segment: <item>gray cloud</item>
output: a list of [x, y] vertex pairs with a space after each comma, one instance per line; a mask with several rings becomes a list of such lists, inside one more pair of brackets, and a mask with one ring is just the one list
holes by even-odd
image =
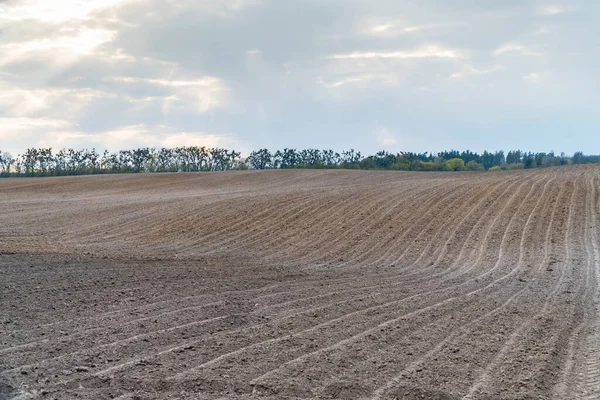
[[553, 150], [600, 152], [600, 140], [593, 133], [598, 124], [597, 63], [598, 6], [582, 1], [465, 1], [433, 2], [335, 0], [329, 1], [220, 0], [216, 1], [114, 0], [37, 2], [25, 0], [0, 2], [0, 149], [15, 152], [35, 145], [118, 147], [176, 145], [187, 141], [247, 149], [262, 147], [318, 147], [428, 151], [446, 148]]

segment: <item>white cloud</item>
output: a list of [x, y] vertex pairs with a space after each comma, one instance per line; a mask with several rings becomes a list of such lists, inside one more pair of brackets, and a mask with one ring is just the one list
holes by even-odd
[[234, 135], [211, 134], [202, 132], [180, 132], [170, 126], [165, 125], [149, 126], [141, 124], [121, 127], [116, 129], [95, 134], [88, 134], [80, 132], [51, 132], [39, 141], [40, 145], [59, 147], [77, 147], [94, 146], [113, 151], [123, 149], [142, 147], [172, 147], [198, 145], [199, 146], [232, 148], [239, 144]]
[[103, 29], [89, 29], [85, 28], [80, 30], [74, 35], [62, 35], [57, 37], [38, 39], [21, 42], [16, 42], [0, 45], [0, 66], [8, 64], [17, 60], [25, 59], [33, 54], [43, 54], [52, 60], [61, 63], [71, 62], [75, 59], [82, 56], [93, 54], [94, 50], [103, 44], [109, 42], [113, 39], [115, 33], [111, 31]]
[[382, 24], [380, 25], [376, 25], [372, 27], [365, 30], [365, 33], [370, 34], [377, 35], [386, 32], [390, 31], [391, 29], [395, 27], [395, 25], [393, 24]]
[[167, 95], [157, 96], [146, 96], [140, 99], [135, 99], [145, 101], [143, 102], [158, 100], [162, 102], [162, 109], [165, 114], [174, 109], [188, 109], [197, 112], [203, 113], [218, 108], [222, 108], [226, 106], [228, 100], [227, 93], [229, 90], [223, 80], [213, 77], [204, 77], [197, 79], [190, 79], [186, 80], [180, 79], [148, 78], [143, 78], [127, 76], [118, 76], [116, 77], [109, 77], [104, 80], [108, 81], [119, 82], [126, 84], [139, 84], [165, 88], [170, 91]]
[[155, 125], [151, 126], [142, 124], [123, 126], [115, 129], [93, 133], [88, 133], [73, 129], [72, 125], [65, 121], [44, 119], [9, 118], [9, 119], [0, 118], [0, 139], [10, 139], [11, 147], [2, 146], [0, 150], [7, 151], [17, 154], [29, 147], [50, 147], [54, 149], [65, 148], [94, 148], [113, 151], [143, 147], [173, 147], [194, 145], [212, 147], [220, 147], [247, 151], [235, 135], [200, 132], [185, 132], [168, 125]]
[[375, 130], [371, 133], [371, 137], [375, 140], [378, 145], [386, 147], [394, 146], [398, 144], [398, 140], [393, 132], [387, 128], [382, 127]]
[[210, 134], [198, 132], [184, 132], [180, 133], [170, 134], [160, 141], [161, 146], [168, 147], [188, 146], [192, 145], [212, 147], [235, 147], [236, 144], [239, 145], [232, 135], [224, 135]]
[[3, 21], [19, 21], [33, 19], [46, 22], [57, 23], [73, 20], [88, 20], [92, 14], [101, 10], [110, 8], [130, 1], [132, 0], [59, 0], [45, 1], [29, 0], [11, 6], [10, 4], [0, 4], [0, 23]]
[[530, 73], [524, 77], [524, 79], [529, 80], [536, 80], [540, 78], [539, 74], [537, 73]]
[[523, 79], [526, 82], [531, 84], [542, 85], [546, 79], [549, 75], [550, 74], [546, 71], [542, 72], [532, 72], [524, 76]]
[[330, 88], [336, 88], [347, 85], [351, 84], [355, 84], [367, 82], [373, 80], [373, 76], [369, 74], [364, 75], [356, 76], [346, 78], [329, 84], [325, 84], [325, 87]]
[[57, 128], [69, 126], [70, 124], [68, 121], [62, 120], [42, 118], [31, 118], [19, 117], [17, 118], [0, 118], [0, 134], [9, 131], [17, 129], [31, 129], [43, 127], [46, 128]]
[[563, 14], [569, 11], [569, 9], [563, 6], [559, 5], [547, 5], [549, 6], [545, 6], [538, 9], [537, 14], [541, 16], [554, 16], [558, 15]]
[[247, 50], [246, 53], [248, 55], [257, 55], [261, 54], [261, 51], [257, 49], [249, 49], [251, 50]]
[[385, 37], [393, 37], [401, 35], [411, 34], [422, 31], [446, 28], [461, 25], [458, 23], [435, 23], [413, 24], [407, 23], [402, 21], [385, 19], [379, 19], [379, 21], [374, 21], [371, 17], [360, 23], [358, 29], [359, 33], [366, 36]]
[[493, 51], [493, 55], [498, 56], [505, 54], [516, 54], [526, 56], [540, 56], [541, 53], [531, 51], [527, 46], [519, 44], [513, 43], [509, 43], [501, 46]]
[[16, 154], [30, 147], [37, 145], [36, 141], [32, 139], [50, 130], [57, 129], [64, 129], [71, 126], [70, 121], [56, 119], [44, 118], [32, 118], [20, 117], [12, 118], [0, 118], [0, 142], [2, 145], [1, 151], [7, 151]]
[[172, 87], [190, 87], [197, 86], [209, 88], [212, 90], [223, 90], [222, 80], [212, 77], [208, 77], [192, 80], [180, 80], [158, 79], [153, 79], [130, 77], [109, 77], [108, 80], [127, 83], [143, 83], [153, 85]]
[[464, 78], [470, 76], [474, 76], [472, 75], [478, 76], [490, 74], [504, 69], [504, 67], [499, 65], [484, 69], [478, 68], [466, 63], [462, 63], [460, 72], [455, 72], [451, 74], [451, 78], [456, 79]]
[[545, 35], [550, 33], [550, 29], [546, 26], [542, 26], [536, 30], [535, 34], [538, 35]]
[[13, 117], [31, 117], [41, 112], [66, 118], [71, 117], [78, 111], [86, 106], [90, 101], [101, 98], [116, 98], [118, 95], [105, 92], [100, 90], [88, 88], [36, 88], [20, 87], [0, 81], [0, 108]]
[[414, 50], [406, 51], [376, 52], [378, 51], [366, 52], [356, 52], [332, 55], [330, 58], [335, 59], [374, 59], [378, 58], [385, 59], [407, 59], [430, 58], [442, 58], [457, 59], [465, 57], [460, 50], [448, 49], [433, 45], [429, 46], [424, 46]]

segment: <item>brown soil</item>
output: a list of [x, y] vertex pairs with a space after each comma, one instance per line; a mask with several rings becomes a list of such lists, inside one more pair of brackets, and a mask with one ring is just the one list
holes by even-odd
[[318, 398], [363, 399], [591, 399], [600, 398], [600, 167], [588, 166], [499, 173], [419, 173], [351, 171], [288, 171], [131, 175], [0, 180], [0, 398], [152, 399], [295, 399]]

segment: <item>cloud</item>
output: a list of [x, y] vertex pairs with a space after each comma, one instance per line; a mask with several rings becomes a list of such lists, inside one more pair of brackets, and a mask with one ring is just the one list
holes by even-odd
[[378, 17], [374, 22], [372, 18], [369, 18], [359, 23], [358, 32], [362, 35], [368, 36], [390, 38], [402, 35], [408, 35], [431, 30], [438, 30], [455, 27], [463, 25], [462, 23], [458, 22], [430, 23], [411, 23], [406, 21], [396, 20], [391, 20], [387, 18], [382, 19]]
[[550, 33], [551, 32], [549, 28], [546, 26], [542, 26], [536, 30], [535, 34], [538, 35], [545, 35]]
[[29, 118], [21, 117], [19, 118], [0, 118], [0, 134], [17, 130], [22, 129], [49, 128], [60, 128], [65, 127], [71, 125], [68, 121], [52, 119], [40, 118]]
[[524, 77], [524, 79], [529, 80], [536, 80], [540, 78], [539, 74], [537, 73], [530, 73]]
[[343, 54], [336, 54], [331, 56], [332, 59], [373, 59], [377, 58], [386, 59], [408, 59], [431, 58], [443, 58], [456, 59], [464, 57], [460, 51], [453, 49], [447, 49], [440, 46], [430, 45], [428, 46], [424, 46], [414, 50], [404, 51], [393, 51], [381, 52], [379, 51], [355, 52]]
[[374, 76], [368, 74], [367, 75], [363, 75], [350, 77], [328, 84], [324, 85], [328, 88], [336, 88], [347, 85], [352, 84], [357, 84], [367, 82], [373, 80]]
[[107, 9], [132, 1], [133, 0], [55, 0], [47, 2], [31, 1], [16, 2], [16, 5], [6, 4], [0, 4], [0, 23], [10, 21], [38, 20], [43, 22], [60, 23], [67, 21], [78, 20], [88, 20], [96, 12]]
[[[8, 139], [0, 141], [1, 148], [21, 149], [37, 144], [134, 146], [209, 140], [215, 134], [223, 145], [237, 146], [234, 139], [250, 149], [264, 147], [342, 147], [345, 142], [364, 152], [383, 146], [372, 134], [374, 126], [386, 126], [390, 146], [412, 146], [411, 150], [425, 150], [435, 146], [469, 147], [473, 143], [502, 147], [505, 140], [524, 148], [541, 142], [535, 139], [561, 126], [561, 109], [571, 131], [590, 132], [598, 123], [597, 113], [588, 110], [598, 103], [596, 66], [598, 26], [592, 4], [581, 0], [548, 2], [537, 0], [498, 2], [464, 2], [459, 6], [433, 0], [368, 2], [347, 0], [341, 9], [339, 2], [251, 0], [13, 0], [0, 2], [0, 113]], [[556, 134], [552, 147], [568, 150], [575, 145]], [[467, 136], [469, 132], [479, 132], [491, 129], [496, 134]], [[573, 126], [573, 112], [579, 116]], [[415, 132], [400, 137], [399, 132]]]
[[0, 138], [5, 139], [9, 137], [14, 144], [9, 149], [4, 146], [0, 150], [16, 153], [24, 150], [28, 147], [50, 147], [54, 149], [65, 148], [96, 148], [102, 150], [107, 149], [111, 151], [141, 147], [172, 147], [198, 145], [199, 146], [233, 148], [247, 150], [235, 135], [200, 132], [182, 132], [171, 126], [165, 125], [160, 125], [151, 126], [143, 124], [124, 126], [111, 130], [92, 133], [79, 131], [65, 121], [40, 119], [6, 119], [0, 118]]
[[549, 75], [547, 72], [532, 72], [523, 76], [523, 80], [528, 83], [532, 84], [541, 85], [546, 83], [548, 82], [545, 82]]
[[398, 145], [398, 140], [392, 131], [387, 128], [383, 127], [382, 128], [378, 128], [371, 133], [371, 137], [375, 140], [377, 144], [385, 148], [389, 148]]
[[541, 16], [554, 16], [566, 13], [570, 10], [569, 9], [563, 6], [559, 5], [547, 5], [549, 6], [542, 7], [538, 9], [537, 14]]
[[109, 77], [105, 80], [129, 85], [139, 85], [162, 88], [168, 91], [156, 96], [146, 96], [139, 98], [132, 96], [133, 101], [139, 100], [146, 101], [152, 101], [157, 100], [162, 101], [163, 108], [163, 112], [168, 112], [174, 108], [192, 109], [198, 112], [207, 112], [214, 109], [225, 107], [227, 98], [225, 93], [229, 90], [221, 79], [213, 77], [205, 77], [194, 79], [185, 80], [179, 79], [147, 78], [124, 76], [119, 76], [115, 77]]
[[470, 76], [481, 76], [491, 74], [500, 71], [504, 69], [504, 67], [500, 65], [496, 65], [489, 68], [477, 68], [467, 63], [463, 63], [459, 72], [455, 72], [451, 74], [451, 79], [457, 79], [464, 78]]
[[98, 99], [115, 99], [117, 95], [95, 89], [87, 88], [30, 88], [15, 86], [5, 82], [0, 81], [0, 109], [4, 110], [4, 114], [16, 117], [31, 117], [41, 115], [51, 115], [55, 118], [58, 117], [66, 119], [73, 116], [92, 101]]
[[109, 77], [108, 80], [127, 83], [143, 83], [153, 85], [172, 87], [191, 87], [198, 86], [208, 88], [211, 90], [223, 90], [222, 82], [219, 78], [209, 77], [192, 80], [180, 80], [158, 79], [153, 79], [130, 77]]
[[531, 51], [527, 46], [519, 44], [513, 43], [509, 43], [501, 46], [493, 51], [493, 55], [498, 56], [506, 54], [515, 54], [525, 56], [540, 56], [541, 53]]
[[69, 121], [45, 118], [33, 118], [19, 117], [17, 118], [0, 118], [0, 143], [1, 145], [0, 152], [7, 151], [16, 154], [21, 152], [30, 147], [34, 147], [39, 143], [33, 138], [39, 137], [50, 130], [70, 128], [71, 124]]
[[71, 61], [75, 58], [91, 54], [101, 45], [111, 41], [114, 37], [114, 32], [104, 29], [82, 29], [73, 34], [63, 35], [51, 38], [43, 38], [21, 42], [16, 42], [0, 45], [0, 66], [26, 58], [34, 54], [45, 54], [54, 61], [62, 63]]

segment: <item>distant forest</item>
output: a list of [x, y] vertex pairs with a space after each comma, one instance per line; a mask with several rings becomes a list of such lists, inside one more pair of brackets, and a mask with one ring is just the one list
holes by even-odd
[[600, 163], [600, 155], [585, 155], [580, 151], [569, 157], [564, 154], [523, 152], [519, 150], [476, 153], [471, 151], [445, 151], [437, 153], [424, 153], [402, 152], [394, 154], [386, 151], [380, 151], [373, 155], [364, 156], [359, 152], [353, 150], [338, 152], [331, 150], [308, 149], [300, 150], [286, 148], [273, 153], [266, 149], [255, 150], [246, 158], [241, 157], [241, 153], [225, 149], [191, 146], [185, 147], [155, 149], [147, 147], [113, 153], [106, 151], [100, 153], [94, 149], [89, 150], [62, 149], [56, 152], [49, 148], [31, 148], [15, 157], [6, 152], [0, 152], [0, 177], [47, 176], [122, 173], [219, 171], [257, 169], [353, 169], [376, 170], [437, 171], [491, 171], [525, 169], [577, 164]]

